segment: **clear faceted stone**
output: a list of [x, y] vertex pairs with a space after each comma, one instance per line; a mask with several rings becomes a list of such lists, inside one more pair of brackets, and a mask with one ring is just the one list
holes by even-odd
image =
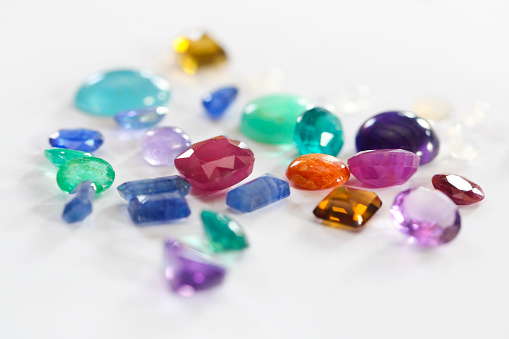
[[462, 160], [473, 161], [479, 156], [480, 152], [478, 145], [473, 132], [461, 124], [456, 124], [448, 130], [448, 136], [450, 148], [450, 152], [453, 157]]
[[429, 120], [438, 121], [444, 120], [448, 119], [451, 115], [452, 109], [452, 105], [447, 101], [443, 99], [435, 97], [423, 97], [416, 100], [413, 105], [413, 112], [418, 116]]
[[324, 108], [325, 108], [334, 113], [339, 115], [344, 114], [356, 114], [365, 110], [369, 107], [370, 103], [370, 90], [368, 86], [364, 85], [359, 85], [354, 88], [346, 91], [342, 94], [336, 96], [332, 96], [328, 97], [322, 99]]
[[488, 118], [491, 113], [491, 106], [488, 102], [478, 101], [471, 105], [466, 109], [462, 110], [458, 112], [458, 117], [461, 123], [469, 127], [475, 127], [485, 122]]
[[261, 95], [278, 92], [282, 90], [283, 77], [283, 73], [281, 69], [277, 68], [273, 68], [261, 71], [251, 75], [246, 78], [245, 85], [246, 91], [256, 96]]
[[154, 127], [146, 132], [145, 136], [141, 139], [142, 156], [148, 164], [155, 166], [172, 166], [176, 157], [191, 146], [191, 140], [189, 135], [181, 129], [177, 127]]

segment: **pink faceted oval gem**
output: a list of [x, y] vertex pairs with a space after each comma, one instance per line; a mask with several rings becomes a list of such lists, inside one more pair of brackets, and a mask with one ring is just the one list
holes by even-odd
[[348, 166], [351, 173], [361, 182], [369, 186], [379, 188], [403, 184], [411, 178], [416, 172], [419, 166], [420, 158], [415, 153], [399, 149], [383, 149], [379, 150], [371, 150], [360, 152], [348, 160]]
[[193, 187], [205, 191], [215, 191], [227, 188], [236, 184], [249, 176], [252, 172], [255, 158], [253, 153], [243, 142], [223, 136], [219, 136], [204, 141], [193, 144], [190, 148], [178, 156], [175, 160], [175, 166], [182, 176], [186, 178]]
[[484, 199], [485, 195], [481, 187], [477, 184], [461, 176], [449, 174], [450, 175], [438, 174], [432, 177], [432, 183], [435, 189], [439, 190], [445, 194], [458, 205], [468, 205], [476, 203]]

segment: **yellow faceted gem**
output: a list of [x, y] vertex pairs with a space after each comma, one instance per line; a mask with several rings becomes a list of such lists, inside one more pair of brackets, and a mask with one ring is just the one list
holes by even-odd
[[194, 74], [201, 68], [207, 66], [218, 65], [227, 61], [226, 54], [221, 46], [205, 33], [203, 33], [199, 38], [195, 39], [185, 36], [180, 36], [174, 39], [173, 44], [173, 48], [177, 55], [177, 61], [181, 69], [188, 74]]
[[330, 192], [325, 199], [320, 202], [313, 212], [316, 217], [326, 220], [325, 225], [332, 227], [350, 230], [361, 230], [365, 224], [377, 211], [381, 207], [382, 203], [380, 199], [376, 193], [369, 191], [345, 187], [341, 186]]

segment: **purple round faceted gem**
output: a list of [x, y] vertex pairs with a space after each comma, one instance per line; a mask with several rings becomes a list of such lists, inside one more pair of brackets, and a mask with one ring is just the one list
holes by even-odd
[[356, 140], [357, 151], [380, 149], [403, 149], [417, 154], [420, 158], [420, 165], [430, 162], [437, 156], [439, 149], [439, 142], [438, 138], [428, 122], [412, 113], [405, 111], [392, 111], [378, 114], [367, 120], [361, 127], [357, 133]]
[[399, 149], [385, 149], [381, 150], [370, 150], [361, 152], [354, 156], [348, 160], [348, 166], [351, 173], [361, 182], [369, 186], [378, 188], [391, 186], [400, 185], [408, 181], [416, 172], [419, 166], [419, 156], [411, 152]]
[[397, 195], [390, 211], [393, 221], [401, 231], [409, 236], [412, 241], [426, 247], [433, 247], [447, 243], [454, 239], [459, 232], [461, 225], [461, 219], [459, 214], [457, 205], [448, 197], [443, 193], [437, 190], [432, 190], [421, 187], [418, 187], [401, 192]]
[[179, 128], [175, 127], [154, 127], [146, 132], [141, 142], [142, 152], [143, 157], [148, 164], [155, 166], [172, 166], [176, 157], [192, 145], [189, 135]]

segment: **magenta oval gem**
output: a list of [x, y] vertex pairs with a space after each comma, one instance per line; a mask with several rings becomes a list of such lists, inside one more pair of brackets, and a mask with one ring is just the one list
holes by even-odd
[[156, 166], [172, 166], [176, 157], [185, 150], [191, 146], [191, 141], [189, 135], [181, 129], [177, 127], [154, 127], [147, 131], [141, 141], [142, 155], [145, 161], [151, 165]]

